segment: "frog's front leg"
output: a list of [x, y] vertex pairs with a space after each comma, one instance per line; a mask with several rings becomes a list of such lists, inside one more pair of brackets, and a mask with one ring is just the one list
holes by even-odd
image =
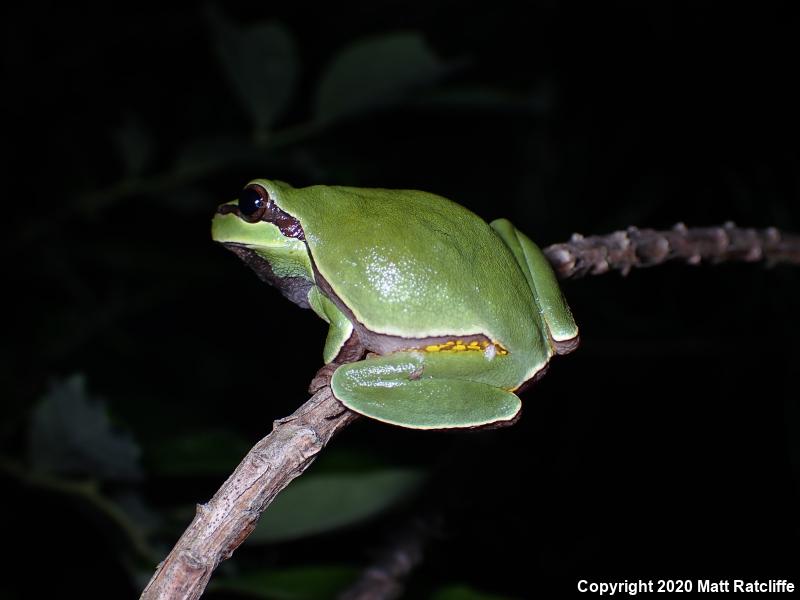
[[565, 354], [574, 350], [579, 344], [579, 332], [570, 310], [562, 294], [554, 272], [547, 258], [538, 246], [506, 219], [494, 220], [490, 225], [510, 249], [527, 279], [548, 329], [555, 353]]
[[354, 329], [352, 323], [330, 299], [321, 292], [317, 286], [312, 286], [308, 293], [308, 301], [313, 311], [330, 325], [323, 352], [323, 359], [326, 365], [334, 361], [343, 362], [356, 359], [363, 355], [363, 349], [354, 337]]
[[481, 352], [457, 353], [437, 353], [434, 357], [429, 353], [414, 350], [397, 352], [383, 356], [374, 356], [360, 361], [339, 366], [333, 375], [331, 386], [336, 398], [351, 410], [372, 418], [399, 426], [418, 429], [472, 428], [513, 423], [521, 408], [521, 402], [515, 394], [486, 382], [464, 379], [462, 373], [473, 372], [481, 361], [488, 362]]

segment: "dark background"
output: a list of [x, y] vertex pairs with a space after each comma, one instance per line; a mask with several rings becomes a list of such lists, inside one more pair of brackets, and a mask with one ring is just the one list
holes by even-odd
[[[63, 4], [19, 4], [3, 17], [5, 196], [3, 282], [6, 300], [0, 427], [4, 560], [0, 598], [27, 598], [81, 591], [83, 596], [134, 597], [190, 519], [194, 503], [207, 501], [250, 446], [305, 400], [307, 382], [319, 366], [325, 325], [269, 288], [208, 237], [212, 211], [254, 177], [282, 178], [296, 186], [320, 183], [425, 189], [455, 199], [487, 219], [506, 216], [543, 246], [568, 239], [570, 233], [599, 234], [631, 226], [662, 228], [724, 223], [800, 231], [796, 19], [780, 5], [737, 7], [690, 3], [573, 4], [496, 2], [468, 6], [457, 1], [219, 4], [177, 9], [116, 2], [89, 9]], [[555, 361], [548, 376], [525, 395], [523, 419], [512, 429], [475, 433], [419, 433], [363, 421], [342, 433], [306, 475], [326, 514], [355, 513], [348, 522], [243, 545], [214, 578], [228, 583], [207, 596], [281, 598], [328, 598], [367, 564], [376, 548], [418, 515], [442, 517], [441, 526], [406, 588], [408, 598], [525, 598], [574, 590], [577, 580], [760, 578], [799, 579], [800, 408], [797, 394], [800, 274], [797, 268], [736, 264], [698, 267], [676, 264], [633, 273], [588, 278], [563, 285], [583, 335], [579, 352]], [[380, 499], [370, 514], [357, 514], [369, 499]], [[393, 480], [399, 492], [386, 500], [386, 483]]]

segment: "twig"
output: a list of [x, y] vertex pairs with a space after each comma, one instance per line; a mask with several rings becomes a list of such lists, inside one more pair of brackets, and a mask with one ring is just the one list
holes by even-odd
[[339, 596], [339, 600], [394, 600], [400, 597], [404, 590], [404, 581], [413, 569], [422, 561], [424, 548], [429, 539], [438, 533], [441, 528], [440, 518], [433, 516], [416, 518], [404, 524], [402, 531], [395, 532], [378, 552], [374, 563], [364, 570], [360, 578], [349, 588]]
[[97, 481], [91, 480], [77, 480], [59, 476], [55, 474], [29, 469], [24, 465], [0, 456], [0, 474], [8, 475], [15, 478], [24, 484], [36, 487], [81, 500], [91, 505], [93, 509], [101, 514], [120, 529], [127, 537], [129, 542], [138, 555], [144, 560], [153, 560], [154, 552], [148, 544], [145, 533], [121, 507], [103, 494]]
[[633, 268], [651, 267], [672, 260], [683, 260], [690, 264], [705, 262], [716, 263], [728, 261], [754, 262], [764, 260], [770, 265], [778, 263], [800, 264], [800, 235], [783, 233], [774, 228], [762, 230], [739, 228], [729, 222], [722, 226], [703, 228], [688, 228], [682, 224], [675, 225], [672, 230], [658, 231], [633, 227], [602, 236], [584, 237], [575, 233], [569, 242], [548, 246], [544, 251], [560, 279], [574, 278], [605, 273], [611, 270], [618, 270], [626, 274]]
[[[356, 414], [343, 408], [334, 398], [321, 375], [312, 382], [311, 391], [317, 393], [290, 417], [276, 421], [272, 432], [253, 447], [233, 473], [208, 503], [197, 507], [197, 514], [166, 559], [160, 564], [141, 597], [146, 600], [186, 600], [200, 598], [214, 569], [240, 545], [254, 528], [260, 515], [289, 482], [304, 472], [335, 433], [357, 418]], [[782, 233], [773, 228], [759, 230], [738, 228], [731, 224], [718, 227], [688, 229], [681, 223], [668, 231], [640, 230], [634, 227], [603, 236], [585, 237], [575, 234], [569, 242], [548, 246], [544, 251], [560, 279], [574, 278], [617, 270], [625, 274], [635, 267], [654, 266], [670, 260], [684, 260], [689, 263], [736, 261], [800, 264], [800, 235]], [[395, 583], [409, 572], [417, 562], [410, 560], [403, 563], [379, 563], [384, 573], [394, 573]], [[320, 370], [330, 376], [331, 368]]]
[[328, 387], [323, 387], [291, 416], [275, 422], [271, 433], [255, 445], [210, 501], [204, 505], [199, 505], [194, 519], [165, 560], [160, 564], [140, 598], [147, 599], [197, 599], [203, 593], [212, 573], [221, 561], [227, 559], [253, 530], [261, 514], [278, 494], [296, 477], [305, 471], [335, 433], [357, 418], [356, 414], [343, 408], [334, 398]]

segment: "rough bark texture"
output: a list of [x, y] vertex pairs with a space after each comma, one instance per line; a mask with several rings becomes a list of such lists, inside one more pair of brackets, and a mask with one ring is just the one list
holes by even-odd
[[323, 387], [293, 414], [274, 423], [272, 432], [254, 446], [232, 474], [207, 504], [199, 505], [194, 519], [165, 560], [160, 564], [141, 597], [145, 599], [195, 599], [201, 596], [214, 570], [222, 560], [229, 558], [233, 552], [247, 537], [255, 526], [261, 514], [277, 495], [296, 477], [303, 473], [335, 433], [357, 418], [356, 414], [343, 408], [333, 397], [328, 387]]
[[605, 273], [614, 269], [626, 274], [633, 268], [650, 267], [672, 260], [682, 260], [690, 264], [698, 264], [702, 262], [717, 263], [727, 261], [755, 262], [764, 260], [769, 265], [780, 263], [800, 264], [800, 235], [783, 233], [774, 228], [762, 230], [739, 228], [729, 222], [722, 226], [690, 229], [679, 223], [670, 230], [659, 231], [632, 227], [606, 235], [585, 237], [575, 233], [569, 242], [548, 246], [544, 251], [560, 279], [574, 278]]
[[[254, 447], [209, 502], [198, 506], [196, 516], [168, 556], [159, 566], [142, 595], [143, 599], [196, 599], [202, 594], [214, 569], [240, 545], [254, 528], [261, 514], [281, 490], [306, 469], [335, 433], [357, 418], [356, 414], [343, 408], [333, 397], [327, 385], [332, 368], [321, 370], [309, 389], [315, 395], [289, 417], [276, 421], [272, 432]], [[544, 251], [560, 279], [574, 278], [617, 270], [626, 275], [632, 268], [654, 266], [670, 260], [683, 260], [689, 263], [735, 261], [800, 264], [800, 235], [782, 233], [773, 228], [759, 230], [738, 228], [731, 224], [718, 227], [688, 229], [680, 223], [671, 230], [658, 231], [633, 227], [607, 235], [586, 237], [575, 234], [569, 242], [546, 247]], [[395, 598], [402, 580], [420, 559], [422, 538], [417, 537], [400, 544], [398, 552], [384, 556], [364, 577], [348, 598]]]

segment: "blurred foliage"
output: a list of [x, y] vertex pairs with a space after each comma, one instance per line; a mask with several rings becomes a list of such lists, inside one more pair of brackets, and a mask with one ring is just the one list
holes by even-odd
[[29, 447], [30, 466], [34, 470], [68, 475], [94, 476], [100, 479], [119, 480], [135, 480], [141, 477], [139, 462], [140, 449], [128, 436], [118, 430], [114, 430], [106, 412], [100, 401], [87, 398], [84, 377], [74, 376], [53, 386], [32, 413], [30, 430]]
[[[797, 19], [779, 6], [745, 10], [660, 3], [630, 6], [495, 3], [470, 7], [449, 0], [409, 3], [211, 3], [185, 8], [118, 3], [97, 7], [90, 17], [66, 5], [16, 5], [4, 20], [6, 230], [3, 284], [13, 304], [4, 325], [6, 352], [0, 367], [0, 465], [7, 515], [0, 532], [16, 546], [0, 588], [2, 598], [58, 595], [79, 588], [84, 596], [134, 597], [193, 515], [193, 506], [208, 499], [250, 446], [305, 400], [307, 383], [320, 364], [324, 323], [285, 301], [208, 239], [212, 211], [253, 177], [273, 177], [299, 185], [321, 183], [426, 189], [453, 198], [488, 219], [506, 215], [541, 244], [622, 228], [721, 223], [800, 229], [797, 93], [794, 88]], [[798, 563], [800, 451], [796, 373], [800, 279], [796, 270], [743, 265], [696, 269], [678, 265], [629, 276], [589, 279], [564, 288], [582, 329], [583, 345], [527, 394], [524, 419], [510, 430], [470, 433], [419, 433], [361, 421], [335, 440], [316, 465], [279, 497], [253, 538], [221, 567], [208, 594], [212, 598], [330, 598], [354, 579], [382, 537], [418, 511], [443, 510], [447, 526], [409, 582], [409, 598], [529, 597], [573, 588], [577, 576], [736, 573], [792, 577]], [[48, 577], [30, 581], [21, 565], [41, 554], [59, 556]]]
[[441, 588], [431, 596], [431, 600], [511, 600], [507, 597], [491, 594], [487, 594], [476, 591], [467, 586], [459, 585], [454, 585]]
[[419, 486], [423, 480], [420, 472], [409, 469], [386, 469], [374, 472], [363, 472], [351, 475], [321, 475], [295, 480], [272, 504], [248, 539], [249, 543], [272, 543], [295, 539], [336, 529], [366, 520], [386, 510]]
[[276, 570], [258, 570], [236, 577], [222, 578], [210, 586], [210, 592], [233, 592], [248, 597], [269, 600], [324, 600], [332, 597], [346, 586], [354, 581], [358, 574], [357, 570], [351, 567], [319, 567], [308, 566], [299, 568]]

